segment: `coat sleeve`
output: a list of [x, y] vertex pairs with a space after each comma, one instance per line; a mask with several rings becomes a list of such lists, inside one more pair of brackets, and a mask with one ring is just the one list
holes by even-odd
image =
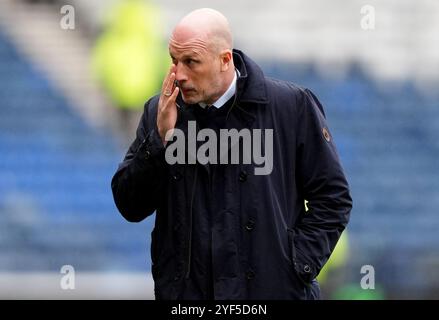
[[294, 262], [295, 268], [301, 278], [308, 283], [316, 277], [328, 259], [349, 220], [352, 203], [348, 183], [344, 174], [334, 142], [327, 125], [323, 108], [319, 101], [310, 90], [304, 88], [298, 98], [299, 115], [298, 117], [296, 143], [298, 189], [302, 199], [308, 200], [308, 212], [304, 211], [296, 222], [294, 229], [294, 244], [296, 256]]
[[164, 154], [165, 149], [162, 143], [156, 124], [157, 102], [157, 98], [154, 97], [145, 104], [144, 112], [142, 116], [136, 132], [136, 138], [129, 148], [122, 163], [119, 165], [118, 169], [113, 177], [111, 184], [114, 200], [117, 207], [124, 218], [131, 222], [138, 222], [150, 215], [158, 208], [158, 202], [162, 195], [166, 176], [166, 166]]

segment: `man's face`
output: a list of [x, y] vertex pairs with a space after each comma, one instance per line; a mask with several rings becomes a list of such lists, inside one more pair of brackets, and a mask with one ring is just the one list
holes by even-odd
[[175, 70], [176, 75], [176, 79], [180, 88], [183, 100], [189, 104], [195, 104], [200, 102], [204, 102], [210, 105], [220, 97], [221, 85], [220, 57], [208, 49], [204, 41], [197, 39], [192, 39], [182, 43], [171, 39], [169, 45], [169, 50], [172, 61], [176, 66]]

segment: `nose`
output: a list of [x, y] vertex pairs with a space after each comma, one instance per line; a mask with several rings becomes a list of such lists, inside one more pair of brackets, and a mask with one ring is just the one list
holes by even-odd
[[176, 78], [175, 78], [178, 82], [182, 82], [187, 80], [188, 79], [184, 69], [184, 65], [181, 63], [177, 63], [175, 70]]

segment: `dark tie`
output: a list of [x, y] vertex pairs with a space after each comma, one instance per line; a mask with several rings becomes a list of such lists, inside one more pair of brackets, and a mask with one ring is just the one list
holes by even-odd
[[214, 105], [205, 105], [204, 109], [203, 107], [199, 105], [199, 106], [203, 111], [204, 113], [209, 114], [213, 112], [215, 108]]

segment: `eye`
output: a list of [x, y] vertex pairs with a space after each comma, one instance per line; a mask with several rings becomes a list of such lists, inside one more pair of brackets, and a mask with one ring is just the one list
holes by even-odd
[[192, 65], [196, 63], [198, 61], [193, 60], [195, 59], [187, 58], [185, 61], [186, 64], [188, 65]]

